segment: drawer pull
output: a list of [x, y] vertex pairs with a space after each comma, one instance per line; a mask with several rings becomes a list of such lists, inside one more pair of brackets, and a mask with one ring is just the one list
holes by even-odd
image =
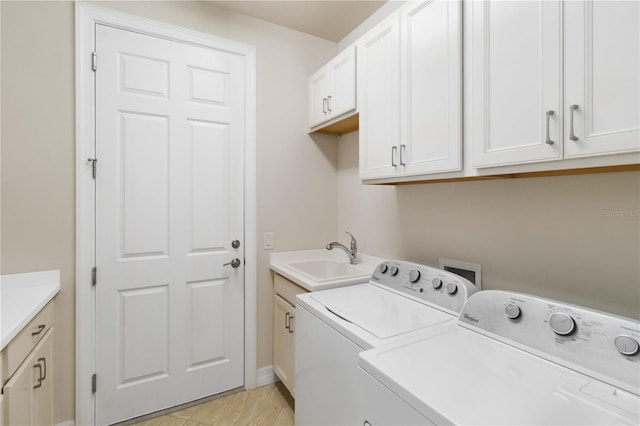
[[290, 314], [287, 312], [285, 315], [285, 328], [289, 329], [290, 325], [289, 327], [289, 318]]
[[40, 324], [37, 331], [32, 332], [32, 336], [36, 336], [42, 333], [42, 332], [46, 327], [46, 325], [44, 324]]
[[287, 328], [289, 329], [289, 333], [293, 333], [294, 331], [291, 323], [295, 316], [291, 315], [289, 317], [289, 320]]

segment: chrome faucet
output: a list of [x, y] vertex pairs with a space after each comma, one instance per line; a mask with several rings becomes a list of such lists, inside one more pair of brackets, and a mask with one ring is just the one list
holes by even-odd
[[357, 242], [354, 236], [350, 232], [345, 231], [351, 238], [350, 249], [338, 242], [332, 242], [326, 245], [326, 249], [331, 250], [336, 247], [340, 248], [346, 252], [349, 257], [350, 263], [354, 265], [358, 263], [357, 256]]

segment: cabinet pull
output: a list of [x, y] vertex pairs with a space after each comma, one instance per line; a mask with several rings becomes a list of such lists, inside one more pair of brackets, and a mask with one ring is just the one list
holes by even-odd
[[46, 325], [45, 324], [42, 324], [38, 325], [38, 330], [33, 332], [32, 331], [32, 336], [36, 336], [42, 333], [42, 332], [46, 327]]
[[326, 114], [327, 112], [327, 98], [323, 98], [323, 113]]
[[552, 145], [555, 142], [550, 139], [550, 128], [549, 130], [550, 122], [550, 117], [555, 114], [553, 110], [551, 110], [546, 112], [546, 144]]
[[570, 139], [573, 141], [578, 141], [579, 139], [576, 135], [575, 137], [574, 128], [574, 113], [579, 107], [575, 104], [570, 106]]
[[400, 144], [400, 165], [402, 166], [406, 166], [406, 164], [403, 159], [403, 152], [407, 151], [406, 150], [406, 145], [402, 144], [401, 146]]
[[331, 102], [332, 98], [333, 97], [329, 96], [327, 98], [327, 108], [329, 113], [333, 112], [332, 111], [331, 106]]
[[395, 162], [395, 153], [398, 147], [394, 146], [392, 148], [391, 163], [391, 164], [393, 167], [397, 167], [397, 164]]
[[39, 371], [38, 375], [37, 384], [34, 385], [33, 389], [36, 389], [42, 386], [42, 383], [44, 380], [42, 376], [42, 367], [39, 362], [32, 367], [35, 369], [37, 368]]
[[42, 379], [43, 381], [46, 379], [47, 375], [46, 358], [42, 357], [38, 359], [38, 365], [41, 361], [43, 364], [43, 370], [44, 370]]
[[295, 316], [291, 315], [289, 317], [289, 322], [287, 328], [289, 329], [289, 333], [293, 333], [294, 331], [291, 323]]
[[285, 328], [289, 329], [290, 325], [289, 327], [289, 318], [290, 314], [287, 312], [285, 315]]

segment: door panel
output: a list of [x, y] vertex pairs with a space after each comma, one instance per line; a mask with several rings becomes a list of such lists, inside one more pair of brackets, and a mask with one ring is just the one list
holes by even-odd
[[[545, 1], [508, 2], [478, 1], [472, 3], [472, 93], [473, 111], [472, 115], [473, 163], [475, 167], [495, 166], [560, 159], [562, 155], [562, 114], [561, 107], [562, 38], [561, 3], [555, 0]], [[547, 143], [547, 114], [549, 110], [548, 131], [551, 143]]]
[[222, 265], [235, 257], [243, 259], [242, 249], [232, 249], [231, 239], [243, 240], [244, 61], [237, 55], [97, 25], [96, 36], [100, 65], [96, 75], [96, 151], [99, 162], [96, 183], [96, 262], [99, 280], [96, 290], [96, 371], [99, 383], [96, 399], [97, 424], [117, 422], [241, 386], [243, 382], [243, 269]]
[[[570, 116], [573, 111], [573, 127], [575, 140], [571, 139], [571, 121], [567, 120], [565, 135], [565, 157], [578, 157], [640, 151], [640, 3], [636, 1], [572, 1], [565, 4], [566, 24], [566, 44], [565, 113]], [[571, 110], [570, 105], [576, 105], [577, 109]]]

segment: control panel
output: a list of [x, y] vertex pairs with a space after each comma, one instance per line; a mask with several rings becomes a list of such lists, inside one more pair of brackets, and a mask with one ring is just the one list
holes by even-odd
[[454, 314], [458, 314], [469, 296], [477, 291], [476, 287], [466, 279], [452, 273], [432, 267], [401, 261], [387, 261], [380, 264], [372, 274], [371, 281], [376, 284], [390, 288], [397, 292], [410, 295], [419, 300], [439, 307]]
[[470, 298], [460, 313], [459, 324], [515, 346], [524, 348], [535, 354], [627, 390], [640, 395], [640, 322], [627, 318], [561, 302], [525, 294], [501, 291], [490, 290], [479, 292]]

